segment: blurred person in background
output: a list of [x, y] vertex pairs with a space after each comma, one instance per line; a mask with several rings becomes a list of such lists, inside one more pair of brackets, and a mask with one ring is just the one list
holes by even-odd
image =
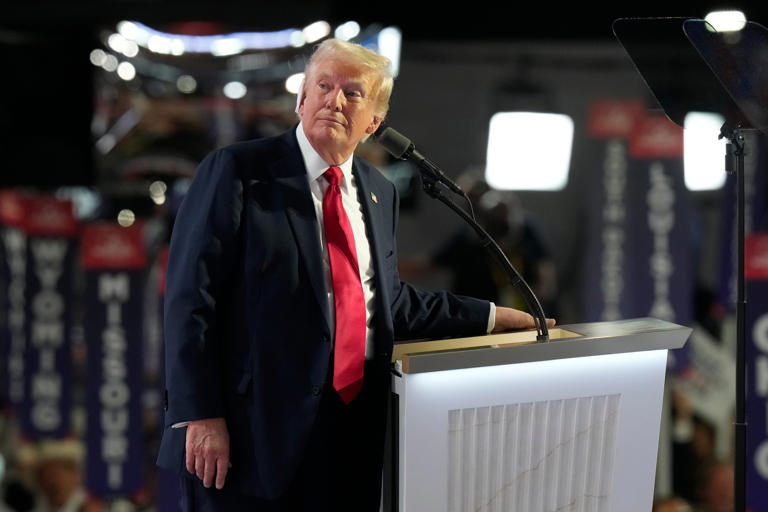
[[[555, 266], [543, 237], [530, 215], [525, 212], [518, 196], [512, 192], [493, 190], [476, 172], [468, 171], [457, 179], [457, 183], [467, 194], [473, 206], [477, 222], [497, 242], [508, 259], [530, 287], [540, 302], [547, 317], [557, 317], [557, 286]], [[518, 309], [528, 309], [520, 293], [511, 283], [508, 274], [483, 244], [477, 234], [468, 226], [462, 225], [431, 257], [430, 261], [417, 258], [399, 260], [399, 269], [402, 275], [412, 278], [441, 266], [450, 271], [450, 290], [456, 294], [487, 298], [491, 301], [507, 304]]]
[[688, 397], [684, 391], [678, 389], [673, 391], [673, 427], [672, 431], [673, 449], [673, 490], [675, 494], [693, 503], [700, 500], [700, 482], [707, 476], [703, 473], [715, 462], [715, 431], [713, 427], [694, 414]]
[[[19, 442], [18, 437], [18, 432], [14, 431], [7, 436], [3, 452], [6, 457], [5, 474], [1, 482], [3, 493], [3, 505], [7, 506], [7, 510], [18, 512], [30, 512], [34, 510], [38, 502], [35, 486], [35, 470], [37, 463], [37, 448], [35, 444]], [[0, 510], [7, 511], [1, 505]]]
[[99, 503], [89, 499], [83, 484], [82, 471], [84, 452], [84, 447], [80, 441], [72, 440], [47, 440], [41, 442], [38, 446], [37, 462], [35, 466], [35, 484], [40, 493], [38, 503], [35, 512], [103, 512], [105, 508]]

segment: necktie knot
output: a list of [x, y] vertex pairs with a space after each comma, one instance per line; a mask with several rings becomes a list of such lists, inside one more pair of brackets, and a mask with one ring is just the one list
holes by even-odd
[[328, 182], [331, 186], [339, 186], [342, 176], [342, 172], [340, 168], [336, 166], [332, 166], [327, 169], [323, 175]]

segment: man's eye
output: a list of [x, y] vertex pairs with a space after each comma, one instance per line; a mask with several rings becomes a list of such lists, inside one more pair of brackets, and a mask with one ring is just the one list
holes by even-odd
[[358, 91], [347, 91], [347, 96], [353, 98], [362, 98], [362, 94]]
[[324, 90], [327, 89], [327, 84], [323, 83], [318, 83], [318, 86], [319, 88]]

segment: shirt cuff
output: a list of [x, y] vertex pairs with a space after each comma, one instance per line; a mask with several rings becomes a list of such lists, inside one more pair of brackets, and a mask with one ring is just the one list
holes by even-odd
[[494, 302], [490, 302], [490, 309], [488, 321], [487, 333], [491, 333], [495, 327], [495, 323], [496, 307]]
[[186, 422], [179, 422], [172, 425], [171, 428], [178, 428], [187, 427], [189, 422], [185, 421]]

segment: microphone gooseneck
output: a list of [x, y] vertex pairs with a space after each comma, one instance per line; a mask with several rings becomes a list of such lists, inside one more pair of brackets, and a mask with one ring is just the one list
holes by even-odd
[[[492, 254], [507, 273], [513, 286], [519, 291], [533, 317], [537, 332], [537, 340], [542, 343], [550, 340], [544, 312], [538, 299], [525, 281], [506, 256], [500, 247], [484, 229], [477, 223], [475, 219], [457, 205], [443, 193], [446, 188], [465, 197], [469, 201], [465, 193], [436, 166], [415, 149], [414, 143], [409, 139], [392, 128], [381, 126], [374, 135], [375, 140], [387, 150], [394, 158], [412, 161], [420, 170], [422, 177], [423, 188], [430, 196], [444, 203], [467, 222], [481, 238], [482, 244]], [[439, 182], [442, 186], [437, 186]]]

